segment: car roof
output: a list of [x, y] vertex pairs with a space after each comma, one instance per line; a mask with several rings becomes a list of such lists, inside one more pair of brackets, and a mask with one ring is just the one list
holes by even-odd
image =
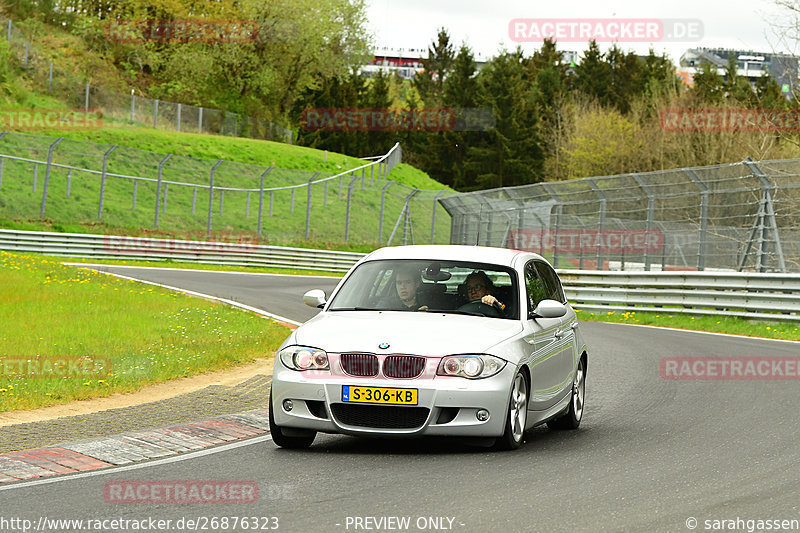
[[407, 246], [387, 247], [376, 250], [364, 258], [365, 261], [390, 259], [448, 260], [478, 262], [508, 266], [513, 266], [515, 258], [523, 254], [538, 257], [538, 255], [517, 250], [491, 247], [460, 245], [411, 245]]

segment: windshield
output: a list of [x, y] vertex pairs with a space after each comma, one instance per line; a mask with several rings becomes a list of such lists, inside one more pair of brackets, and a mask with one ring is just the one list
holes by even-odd
[[363, 263], [349, 276], [331, 302], [328, 311], [396, 310], [401, 311], [422, 311], [480, 315], [496, 318], [517, 319], [519, 310], [516, 278], [512, 269], [495, 265], [467, 262], [407, 260], [383, 260]]

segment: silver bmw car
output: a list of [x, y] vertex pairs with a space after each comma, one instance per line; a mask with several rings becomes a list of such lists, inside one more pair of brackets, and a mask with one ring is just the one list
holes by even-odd
[[515, 449], [522, 443], [524, 431], [543, 422], [556, 429], [577, 429], [583, 414], [588, 352], [573, 310], [565, 298], [559, 278], [548, 262], [538, 254], [498, 248], [444, 245], [382, 248], [364, 257], [345, 276], [328, 298], [320, 289], [305, 293], [304, 302], [323, 311], [294, 331], [280, 347], [274, 367], [269, 414], [272, 439], [279, 447], [303, 448], [311, 445], [317, 432], [386, 437], [447, 436], [492, 440], [498, 449]]

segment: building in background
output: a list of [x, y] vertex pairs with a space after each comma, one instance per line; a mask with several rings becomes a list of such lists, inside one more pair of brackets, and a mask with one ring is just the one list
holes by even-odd
[[735, 57], [737, 64], [737, 75], [746, 78], [753, 84], [764, 75], [768, 75], [776, 81], [787, 98], [791, 95], [793, 88], [798, 84], [798, 59], [792, 55], [784, 54], [709, 48], [694, 48], [686, 50], [680, 59], [679, 75], [690, 86], [694, 74], [698, 72], [703, 63], [709, 63], [715, 66], [720, 76], [725, 76], [730, 57]]

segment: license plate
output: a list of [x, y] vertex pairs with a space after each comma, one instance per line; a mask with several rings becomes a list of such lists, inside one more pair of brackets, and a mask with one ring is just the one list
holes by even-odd
[[347, 402], [369, 403], [392, 404], [417, 405], [418, 401], [418, 389], [412, 389], [386, 388], [380, 387], [342, 386], [342, 401]]

